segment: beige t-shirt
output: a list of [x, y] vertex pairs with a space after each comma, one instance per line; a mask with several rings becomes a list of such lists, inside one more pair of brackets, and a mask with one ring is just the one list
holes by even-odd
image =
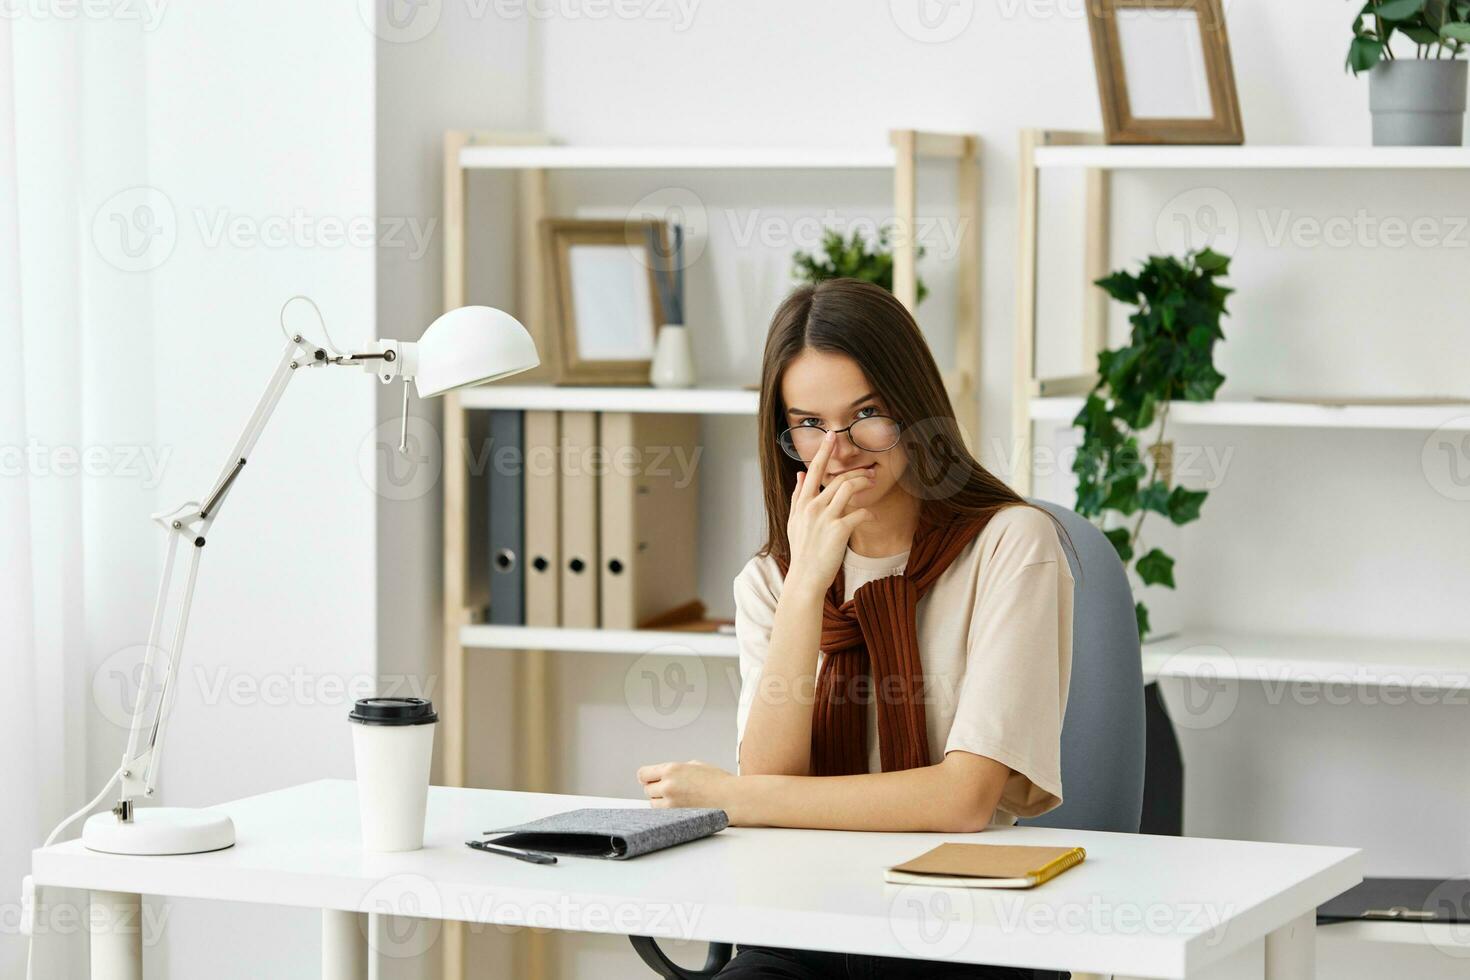
[[[1011, 825], [1017, 817], [1037, 816], [1061, 804], [1060, 739], [1071, 665], [1073, 578], [1051, 517], [1033, 507], [1013, 506], [999, 512], [935, 582], [917, 606], [917, 629], [925, 682], [924, 698], [931, 760], [935, 762], [958, 749], [993, 759], [1011, 768], [992, 825]], [[737, 740], [743, 736], [768, 648], [782, 577], [773, 557], [752, 558], [733, 582], [742, 689], [737, 714]], [[864, 557], [848, 549], [843, 563], [846, 599], [865, 582], [904, 570], [909, 553], [880, 558]], [[880, 771], [875, 705], [869, 702], [867, 729], [870, 773]]]

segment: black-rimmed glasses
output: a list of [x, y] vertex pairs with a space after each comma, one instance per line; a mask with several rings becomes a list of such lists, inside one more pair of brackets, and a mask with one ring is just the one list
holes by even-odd
[[[831, 430], [838, 434], [845, 433], [850, 441], [857, 449], [868, 452], [882, 452], [892, 449], [899, 443], [902, 425], [897, 420], [886, 416], [876, 415], [858, 419], [846, 428]], [[816, 455], [828, 430], [816, 425], [804, 424], [788, 428], [778, 435], [777, 440], [782, 450], [790, 457], [801, 462], [808, 462]]]

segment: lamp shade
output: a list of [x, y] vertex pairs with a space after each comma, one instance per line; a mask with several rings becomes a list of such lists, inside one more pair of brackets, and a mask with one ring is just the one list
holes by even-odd
[[468, 306], [449, 311], [433, 321], [416, 344], [415, 386], [420, 398], [436, 396], [451, 390], [501, 378], [535, 368], [540, 362], [534, 343], [523, 325], [507, 313], [490, 307]]

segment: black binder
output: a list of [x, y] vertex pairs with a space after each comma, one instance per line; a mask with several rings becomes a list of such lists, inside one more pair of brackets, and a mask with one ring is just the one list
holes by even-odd
[[1470, 878], [1428, 879], [1394, 878], [1367, 878], [1363, 882], [1317, 908], [1317, 922], [1323, 924], [1347, 921], [1368, 920], [1449, 923], [1470, 922]]

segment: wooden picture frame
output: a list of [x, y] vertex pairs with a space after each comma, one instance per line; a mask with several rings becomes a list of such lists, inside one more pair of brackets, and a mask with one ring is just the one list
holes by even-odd
[[[1242, 144], [1244, 134], [1230, 53], [1222, 0], [1088, 0], [1087, 11], [1106, 140], [1110, 144]], [[1198, 24], [1198, 49], [1194, 48], [1193, 20]]]
[[[570, 385], [649, 385], [653, 346], [662, 313], [655, 274], [655, 256], [650, 234], [655, 235], [660, 248], [667, 248], [667, 225], [660, 221], [593, 220], [548, 218], [540, 223], [547, 291], [549, 361], [553, 364], [554, 383]], [[586, 323], [590, 305], [584, 291], [599, 292], [594, 314], [602, 318], [601, 324]], [[631, 354], [627, 357], [608, 357], [610, 349], [620, 346]], [[579, 294], [583, 300], [579, 324]]]

